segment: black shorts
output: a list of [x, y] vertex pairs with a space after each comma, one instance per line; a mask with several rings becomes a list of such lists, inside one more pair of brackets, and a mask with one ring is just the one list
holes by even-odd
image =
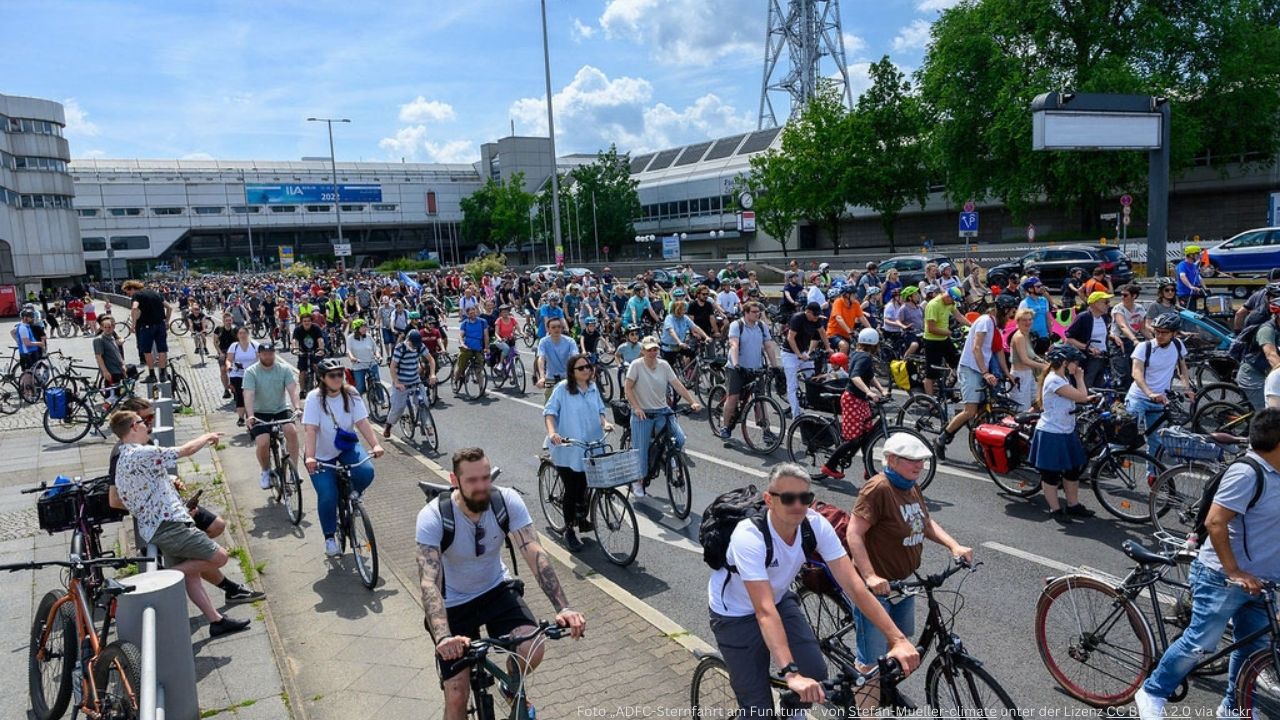
[[726, 383], [726, 394], [729, 396], [739, 395], [744, 387], [751, 379], [752, 375], [752, 371], [740, 368], [732, 367], [725, 367]]
[[939, 340], [924, 339], [924, 351], [926, 362], [928, 366], [927, 375], [934, 379], [939, 379], [940, 372], [932, 369], [936, 366], [946, 366], [954, 369], [959, 363], [959, 353], [951, 339]]
[[[534, 616], [523, 599], [523, 582], [517, 579], [503, 582], [491, 590], [463, 604], [447, 609], [447, 617], [451, 633], [455, 635], [462, 635], [479, 640], [481, 626], [485, 627], [488, 637], [498, 637], [508, 634], [520, 627], [538, 625]], [[470, 666], [461, 661], [443, 661], [435, 655], [442, 683]]]
[[217, 519], [217, 515], [203, 507], [198, 507], [195, 511], [191, 513], [192, 518], [197, 528], [203, 532], [207, 532], [209, 528]]
[[254, 416], [259, 422], [250, 429], [250, 437], [255, 438], [261, 435], [265, 435], [270, 433], [271, 427], [260, 423], [265, 423], [276, 422], [292, 418], [292, 411], [287, 410], [279, 413], [271, 413], [255, 412]]
[[41, 354], [39, 351], [19, 355], [19, 360], [21, 369], [28, 370], [34, 367], [41, 358]]
[[239, 409], [244, 408], [244, 399], [242, 387], [243, 377], [230, 377], [229, 380], [232, 387], [234, 400], [235, 408]]

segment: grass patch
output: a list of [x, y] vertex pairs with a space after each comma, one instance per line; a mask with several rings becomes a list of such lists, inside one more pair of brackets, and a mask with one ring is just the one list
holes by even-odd
[[214, 448], [219, 451], [223, 450], [227, 448], [227, 443], [220, 441], [215, 444]]
[[664, 634], [667, 639], [675, 640], [684, 637], [691, 635], [688, 631], [683, 631], [668, 633]]
[[118, 569], [115, 574], [115, 580], [121, 580], [139, 574], [139, 566], [135, 563], [133, 563]]
[[252, 561], [246, 549], [242, 547], [236, 547], [228, 550], [228, 554], [237, 560], [241, 568], [245, 583], [250, 583], [258, 577], [260, 567], [265, 567], [265, 562], [259, 563], [256, 566]]
[[200, 718], [210, 718], [226, 712], [234, 712], [239, 709], [253, 706], [257, 702], [253, 698], [221, 708], [206, 710], [201, 712]]
[[179, 408], [176, 412], [177, 415], [188, 416], [194, 416], [196, 413], [193, 408], [184, 406]]
[[313, 696], [312, 695], [311, 701], [314, 702], [318, 702], [323, 699], [323, 695], [321, 694], [317, 694]]
[[212, 484], [216, 486], [223, 485], [224, 481], [224, 474], [220, 471], [213, 476]]

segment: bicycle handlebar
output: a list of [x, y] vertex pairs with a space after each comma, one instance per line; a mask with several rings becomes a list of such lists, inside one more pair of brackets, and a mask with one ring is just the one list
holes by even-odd
[[540, 622], [533, 632], [523, 636], [506, 635], [496, 638], [488, 638], [472, 640], [464, 657], [474, 660], [482, 659], [492, 648], [512, 651], [520, 645], [541, 636], [545, 636], [551, 639], [560, 639], [570, 634], [570, 629], [561, 627], [551, 621], [544, 621]]
[[364, 459], [356, 463], [351, 464], [339, 463], [333, 463], [321, 461], [317, 461], [317, 466], [321, 468], [331, 469], [343, 471], [349, 471], [373, 460], [373, 455], [367, 455]]
[[35, 570], [53, 566], [74, 569], [95, 566], [103, 566], [124, 567], [131, 564], [142, 564], [153, 562], [155, 558], [145, 557], [112, 557], [95, 559], [35, 561], [0, 565], [0, 571], [15, 572], [26, 570]]
[[[895, 685], [905, 678], [899, 662], [887, 656], [883, 656], [878, 659], [876, 668], [865, 673], [849, 668], [840, 671], [835, 678], [825, 680], [820, 683], [827, 701], [840, 708], [851, 704], [852, 692], [865, 686], [873, 678], [878, 676], [888, 679], [889, 685]], [[802, 703], [795, 691], [785, 690], [780, 693], [782, 707], [807, 707], [809, 703]]]
[[928, 589], [934, 589], [942, 586], [949, 577], [965, 569], [973, 572], [984, 563], [976, 562], [971, 565], [959, 558], [953, 558], [953, 564], [941, 573], [931, 574], [923, 577], [917, 576], [916, 580], [905, 580], [891, 581], [889, 585], [890, 589], [897, 592], [902, 592], [906, 590], [919, 588]]

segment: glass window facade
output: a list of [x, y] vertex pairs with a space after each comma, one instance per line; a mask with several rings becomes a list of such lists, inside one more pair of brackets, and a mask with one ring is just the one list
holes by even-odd
[[146, 250], [150, 249], [149, 236], [113, 236], [111, 239], [111, 245], [114, 250]]
[[251, 214], [260, 212], [260, 208], [257, 206], [232, 206], [231, 211], [236, 214]]
[[306, 205], [306, 211], [314, 213], [327, 212], [332, 212], [332, 205]]
[[68, 168], [65, 161], [55, 158], [33, 156], [29, 157], [19, 156], [12, 156], [14, 161], [14, 169], [23, 170], [37, 170], [59, 172], [66, 173]]
[[360, 212], [365, 209], [365, 205], [349, 205], [343, 204], [341, 207], [342, 212]]
[[139, 216], [143, 213], [141, 208], [110, 208], [109, 211], [110, 215], [116, 217], [130, 217]]
[[152, 208], [152, 213], [157, 216], [171, 216], [184, 214], [184, 208], [180, 207], [159, 207], [155, 208]]
[[385, 212], [388, 211], [394, 211], [397, 209], [397, 205], [393, 204], [373, 204], [371, 207], [373, 211]]
[[48, 194], [25, 194], [20, 196], [20, 207], [27, 209], [72, 209], [73, 205], [73, 200], [72, 196]]
[[99, 213], [99, 209], [79, 209], [77, 213], [79, 217], [96, 217]]
[[106, 242], [106, 238], [102, 237], [82, 237], [82, 244], [83, 250], [87, 252], [104, 251], [107, 249]]
[[192, 209], [198, 215], [221, 215], [223, 212], [223, 207], [207, 206], [197, 206]]
[[271, 211], [275, 213], [292, 213], [296, 211], [296, 206], [290, 206], [274, 205], [270, 207]]
[[62, 125], [49, 121], [9, 117], [3, 119], [6, 131], [12, 133], [26, 133], [62, 136]]

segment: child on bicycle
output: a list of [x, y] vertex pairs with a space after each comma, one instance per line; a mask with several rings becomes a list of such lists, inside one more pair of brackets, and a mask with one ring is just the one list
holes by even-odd
[[821, 476], [839, 480], [845, 479], [843, 470], [862, 446], [872, 426], [872, 412], [870, 402], [879, 400], [888, 395], [888, 391], [875, 376], [873, 357], [877, 353], [880, 339], [877, 330], [865, 328], [858, 332], [856, 348], [848, 357], [849, 368], [847, 386], [840, 399], [842, 443], [821, 468]]

